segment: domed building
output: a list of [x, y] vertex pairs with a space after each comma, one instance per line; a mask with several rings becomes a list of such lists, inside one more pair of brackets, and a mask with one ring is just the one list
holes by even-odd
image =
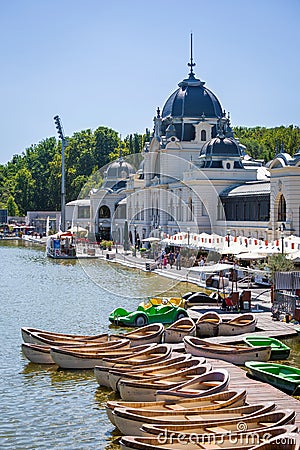
[[224, 111], [218, 98], [193, 72], [195, 64], [191, 56], [188, 76], [178, 83], [178, 87], [169, 97], [161, 109], [157, 108], [152, 136], [145, 146], [135, 167], [121, 158], [106, 167], [102, 188], [90, 191], [89, 229], [102, 238], [112, 238], [122, 243], [124, 237], [124, 228], [128, 229], [131, 243], [153, 236], [171, 235], [181, 231], [216, 233], [222, 235], [228, 233], [265, 239], [277, 239], [279, 227], [284, 225], [286, 230], [299, 234], [299, 209], [297, 197], [299, 190], [299, 180], [300, 162], [300, 148], [293, 158], [282, 151], [266, 166], [247, 155], [247, 149], [235, 138], [231, 127], [229, 114]]

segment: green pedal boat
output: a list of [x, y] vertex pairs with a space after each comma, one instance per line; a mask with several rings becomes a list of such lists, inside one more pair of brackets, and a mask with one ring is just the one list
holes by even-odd
[[282, 390], [287, 392], [292, 395], [300, 396], [300, 369], [295, 367], [272, 363], [267, 363], [252, 361], [244, 363], [249, 370], [252, 376], [260, 380], [268, 383]]
[[251, 347], [262, 346], [271, 346], [271, 356], [270, 360], [278, 360], [287, 359], [290, 354], [290, 348], [278, 340], [274, 338], [267, 337], [261, 336], [253, 336], [249, 335], [243, 339], [246, 344]]

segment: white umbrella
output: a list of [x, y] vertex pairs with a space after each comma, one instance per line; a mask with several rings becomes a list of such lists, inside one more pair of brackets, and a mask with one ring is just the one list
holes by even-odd
[[199, 266], [192, 267], [188, 270], [199, 272], [213, 273], [218, 272], [229, 269], [229, 268], [233, 268], [233, 265], [231, 264], [222, 263], [219, 263], [211, 265]]
[[149, 237], [141, 240], [143, 241], [141, 242], [158, 242], [162, 240], [159, 238], [153, 237]]
[[261, 254], [254, 252], [248, 252], [246, 253], [241, 253], [236, 256], [238, 259], [247, 260], [261, 259], [265, 257]]

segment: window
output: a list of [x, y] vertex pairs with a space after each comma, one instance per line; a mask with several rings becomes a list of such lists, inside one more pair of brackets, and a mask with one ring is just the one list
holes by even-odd
[[108, 206], [104, 205], [100, 207], [99, 212], [99, 218], [110, 218], [110, 208], [109, 210]]
[[286, 202], [284, 197], [281, 193], [280, 199], [279, 197], [278, 212], [278, 221], [286, 222]]
[[78, 218], [81, 219], [89, 219], [90, 217], [90, 207], [88, 206], [78, 206]]
[[201, 130], [201, 141], [206, 141], [207, 140], [206, 135], [206, 131], [205, 130]]

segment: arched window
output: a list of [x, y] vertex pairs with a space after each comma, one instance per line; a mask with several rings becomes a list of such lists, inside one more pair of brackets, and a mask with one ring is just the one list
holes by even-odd
[[284, 197], [281, 193], [280, 199], [279, 197], [278, 210], [278, 221], [286, 222], [286, 202]]
[[206, 135], [206, 130], [201, 130], [201, 141], [206, 141], [207, 140]]
[[109, 210], [108, 206], [104, 205], [100, 207], [99, 212], [99, 218], [109, 218], [111, 217], [110, 208]]

